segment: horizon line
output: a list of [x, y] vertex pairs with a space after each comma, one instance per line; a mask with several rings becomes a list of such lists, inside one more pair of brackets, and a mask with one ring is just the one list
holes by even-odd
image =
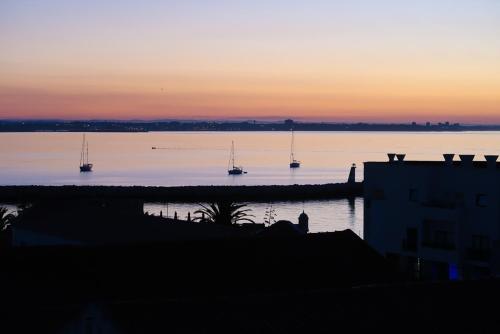
[[282, 123], [288, 120], [291, 120], [296, 123], [331, 124], [362, 124], [385, 125], [411, 125], [414, 123], [417, 125], [425, 125], [429, 123], [432, 125], [446, 124], [453, 125], [457, 124], [461, 126], [500, 126], [500, 122], [491, 124], [470, 122], [464, 123], [456, 121], [384, 121], [362, 120], [346, 120], [342, 121], [311, 119], [297, 119], [284, 117], [284, 118], [203, 118], [169, 118], [147, 119], [121, 119], [105, 118], [99, 119], [91, 118], [87, 119], [83, 118], [79, 119], [63, 118], [0, 118], [0, 122], [81, 122], [100, 122], [135, 123], [174, 122], [250, 122], [273, 123]]

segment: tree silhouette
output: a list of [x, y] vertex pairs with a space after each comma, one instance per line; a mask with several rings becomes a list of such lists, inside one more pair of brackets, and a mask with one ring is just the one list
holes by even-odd
[[231, 201], [216, 201], [218, 202], [207, 204], [209, 205], [199, 204], [202, 208], [195, 211], [193, 214], [202, 215], [195, 218], [195, 220], [200, 221], [216, 223], [217, 224], [229, 226], [244, 221], [252, 223], [256, 223], [250, 218], [255, 216], [248, 213], [252, 209], [241, 209], [246, 207], [248, 204], [237, 204]]

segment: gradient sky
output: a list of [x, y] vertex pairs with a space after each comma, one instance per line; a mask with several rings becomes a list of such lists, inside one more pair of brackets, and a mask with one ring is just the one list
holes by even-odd
[[0, 118], [128, 119], [191, 118], [278, 118], [289, 117], [306, 120], [353, 121], [456, 121], [470, 123], [500, 123], [500, 0], [367, 0], [331, 1], [255, 0], [200, 1], [54, 0], [0, 0]]

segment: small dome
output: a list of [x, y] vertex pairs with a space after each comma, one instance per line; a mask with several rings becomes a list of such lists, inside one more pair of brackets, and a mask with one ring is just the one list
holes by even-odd
[[299, 220], [304, 219], [308, 219], [308, 215], [303, 211], [299, 216]]
[[290, 221], [286, 220], [279, 220], [272, 225], [277, 227], [280, 226], [289, 226], [294, 224]]

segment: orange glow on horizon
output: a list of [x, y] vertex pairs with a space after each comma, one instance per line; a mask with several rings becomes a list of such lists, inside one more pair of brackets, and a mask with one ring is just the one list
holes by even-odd
[[158, 76], [129, 76], [121, 77], [99, 76], [74, 80], [70, 77], [41, 78], [28, 82], [12, 77], [9, 85], [0, 86], [0, 118], [117, 119], [160, 119], [165, 118], [188, 119], [218, 119], [235, 118], [252, 119], [285, 118], [289, 117], [306, 120], [345, 121], [438, 121], [447, 120], [461, 122], [500, 122], [500, 78], [477, 78], [464, 82], [443, 78], [436, 80], [387, 76], [385, 80], [377, 76], [352, 77], [322, 78], [309, 77], [305, 78], [250, 77], [210, 76], [200, 77], [174, 75], [162, 77]]
[[500, 123], [500, 40], [497, 33], [500, 28], [500, 3], [468, 0], [437, 3], [430, 0], [408, 3], [392, 1], [314, 1], [284, 5], [280, 1], [219, 3], [190, 2], [146, 2], [140, 5], [89, 0], [88, 4], [56, 2], [41, 6], [15, 1], [0, 5], [0, 13], [7, 13], [0, 21], [2, 52], [0, 56], [0, 119], [50, 118], [71, 119], [229, 119], [280, 119], [289, 117], [304, 120], [401, 122], [420, 121], [443, 121], [478, 123]]

